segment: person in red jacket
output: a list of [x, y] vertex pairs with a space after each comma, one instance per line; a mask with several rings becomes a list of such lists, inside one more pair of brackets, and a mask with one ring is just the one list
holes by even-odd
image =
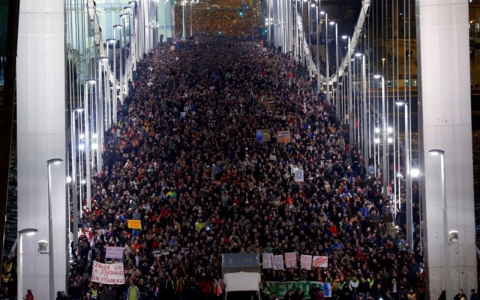
[[34, 296], [31, 290], [29, 290], [31, 289], [27, 290], [27, 293], [25, 297], [26, 300], [34, 300]]
[[203, 295], [204, 295], [205, 300], [208, 300], [209, 293], [211, 288], [211, 286], [210, 282], [206, 280], [205, 274], [203, 272], [202, 277], [202, 278], [198, 284], [201, 290]]

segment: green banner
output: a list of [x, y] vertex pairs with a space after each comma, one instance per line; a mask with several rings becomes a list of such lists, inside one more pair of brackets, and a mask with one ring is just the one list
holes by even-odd
[[274, 292], [278, 298], [283, 298], [291, 288], [295, 292], [298, 287], [302, 289], [307, 299], [310, 299], [309, 292], [313, 284], [315, 284], [318, 289], [323, 292], [325, 297], [332, 297], [332, 292], [330, 283], [327, 283], [315, 281], [304, 281], [292, 282], [293, 281], [286, 282], [275, 282], [269, 281], [271, 282], [267, 282], [271, 292]]

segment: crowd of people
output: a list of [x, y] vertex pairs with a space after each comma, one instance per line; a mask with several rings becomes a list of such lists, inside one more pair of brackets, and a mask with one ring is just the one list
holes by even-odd
[[[255, 18], [255, 13], [252, 9], [238, 5], [231, 7], [224, 4], [219, 4], [209, 3], [205, 3], [186, 5], [185, 11], [186, 36], [211, 35], [243, 36], [248, 35], [252, 35], [252, 28], [257, 28], [257, 34], [260, 33], [257, 27], [259, 22]], [[182, 31], [182, 23], [183, 19], [181, 6], [177, 6], [175, 12], [175, 27], [181, 30], [177, 30], [177, 37], [181, 37]]]
[[[383, 196], [381, 179], [369, 176], [363, 157], [348, 140], [348, 127], [337, 118], [334, 109], [321, 93], [315, 93], [303, 67], [293, 59], [291, 53], [284, 54], [271, 47], [260, 46], [259, 42], [222, 37], [204, 37], [197, 42], [185, 41], [174, 52], [166, 45], [157, 48], [137, 65], [131, 92], [118, 111], [118, 123], [107, 130], [104, 151], [104, 168], [94, 175], [92, 207], [80, 221], [81, 233], [75, 252], [75, 263], [70, 277], [68, 294], [74, 299], [86, 298], [111, 299], [222, 299], [226, 291], [222, 278], [222, 253], [294, 253], [328, 256], [328, 268], [272, 270], [262, 269], [262, 299], [283, 299], [324, 298], [322, 292], [297, 290], [285, 295], [278, 295], [268, 288], [271, 281], [317, 281], [331, 283], [333, 299], [424, 299], [426, 289], [422, 254], [418, 245], [419, 226], [415, 232], [415, 245], [406, 245], [404, 215], [401, 210], [393, 216], [389, 198]], [[111, 287], [91, 282], [92, 261], [105, 262], [105, 246], [124, 247], [125, 285]], [[126, 222], [131, 219], [141, 220], [142, 229], [128, 229]], [[296, 182], [292, 173], [294, 169], [304, 170], [304, 182]], [[271, 139], [259, 140], [256, 134], [259, 129], [269, 131]], [[277, 140], [276, 132], [289, 131], [290, 139]], [[166, 255], [153, 255], [154, 250]]]

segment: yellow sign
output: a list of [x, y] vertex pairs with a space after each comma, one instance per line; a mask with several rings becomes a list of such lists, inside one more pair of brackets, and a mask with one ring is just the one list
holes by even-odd
[[128, 228], [133, 229], [142, 229], [141, 222], [141, 220], [127, 220], [127, 224]]

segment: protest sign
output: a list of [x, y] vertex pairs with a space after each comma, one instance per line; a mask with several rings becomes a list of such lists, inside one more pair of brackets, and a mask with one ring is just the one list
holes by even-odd
[[313, 267], [317, 267], [326, 268], [328, 267], [328, 256], [313, 256]]
[[262, 256], [263, 265], [263, 269], [272, 269], [273, 267], [273, 253], [263, 253]]
[[277, 142], [282, 143], [286, 143], [290, 142], [291, 137], [290, 136], [290, 132], [288, 131], [278, 131], [277, 134]]
[[128, 228], [133, 229], [142, 229], [141, 222], [140, 220], [127, 220], [127, 224]]
[[310, 255], [301, 255], [301, 268], [307, 270], [311, 270], [312, 262], [312, 256]]
[[295, 182], [304, 182], [304, 171], [301, 169], [296, 168], [295, 170], [294, 168]]
[[120, 259], [120, 260], [123, 259], [123, 247], [113, 247], [107, 246], [106, 249], [106, 254], [105, 258]]
[[296, 252], [292, 252], [290, 253], [285, 253], [285, 262], [286, 268], [297, 268], [297, 264], [296, 257], [297, 253]]
[[256, 138], [258, 142], [267, 142], [271, 140], [270, 131], [271, 130], [265, 129], [259, 129], [261, 130], [257, 130], [256, 134]]
[[273, 269], [276, 270], [284, 270], [283, 255], [274, 255], [273, 260]]
[[104, 264], [94, 261], [93, 264], [92, 281], [105, 284], [116, 284], [118, 285], [125, 284], [125, 277], [123, 263], [108, 264]]

